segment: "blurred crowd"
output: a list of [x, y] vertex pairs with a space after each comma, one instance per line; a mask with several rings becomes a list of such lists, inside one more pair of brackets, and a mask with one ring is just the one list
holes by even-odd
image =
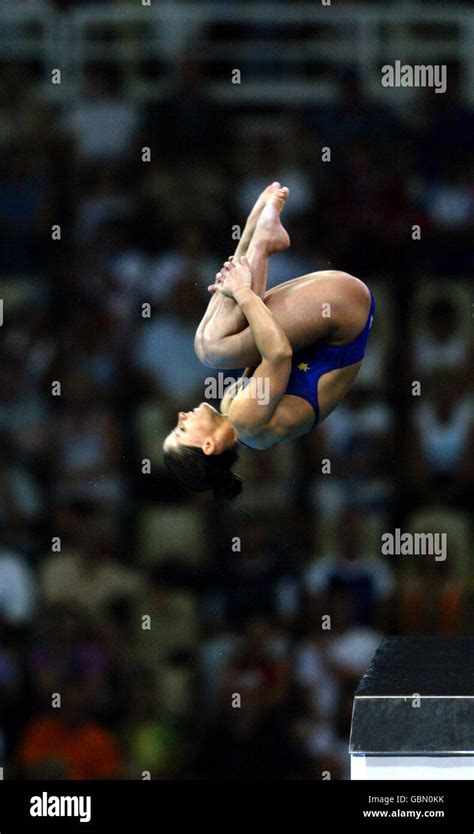
[[[53, 104], [40, 96], [36, 67], [13, 62], [0, 66], [0, 295], [3, 300], [0, 355], [0, 758], [7, 778], [103, 778], [348, 779], [348, 739], [354, 690], [383, 634], [472, 634], [473, 578], [469, 513], [474, 481], [471, 351], [474, 114], [459, 95], [458, 68], [451, 67], [446, 95], [422, 89], [409, 118], [364, 96], [355, 72], [340, 73], [338, 96], [325, 106], [278, 110], [270, 105], [219, 107], [208, 93], [206, 69], [187, 54], [176, 62], [174, 84], [161, 99], [146, 103], [128, 96], [119, 67], [90, 64], [82, 97]], [[232, 237], [264, 186], [276, 178], [291, 188], [285, 218], [293, 246], [271, 262], [269, 285], [330, 266], [361, 276], [375, 292], [377, 312], [366, 360], [356, 384], [338, 409], [310, 436], [265, 452], [242, 452], [237, 470], [245, 476], [244, 494], [229, 508], [183, 492], [162, 467], [161, 444], [177, 413], [203, 400], [205, 380], [213, 374], [194, 357], [193, 334], [207, 303], [207, 285], [236, 244]], [[381, 555], [380, 536], [397, 528], [448, 533], [448, 558]], [[323, 147], [331, 148], [331, 160], [322, 161]]]

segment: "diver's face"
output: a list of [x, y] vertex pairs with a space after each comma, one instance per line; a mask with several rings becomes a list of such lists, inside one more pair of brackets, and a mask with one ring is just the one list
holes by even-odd
[[[182, 445], [202, 447], [207, 438], [216, 438], [217, 433], [221, 434], [228, 419], [207, 403], [202, 403], [191, 411], [179, 413], [176, 427], [167, 437], [163, 445], [165, 452], [174, 449], [179, 449]], [[229, 428], [234, 432], [233, 428], [229, 423]]]

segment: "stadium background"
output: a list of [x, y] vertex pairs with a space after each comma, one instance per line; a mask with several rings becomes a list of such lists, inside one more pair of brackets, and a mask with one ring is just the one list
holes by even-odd
[[[474, 14], [469, 4], [417, 3], [360, 4], [240, 3], [93, 3], [59, 2], [0, 3], [0, 296], [3, 302], [0, 354], [0, 759], [6, 778], [143, 778], [261, 779], [348, 778], [347, 748], [353, 691], [382, 634], [471, 634], [473, 594], [471, 509], [474, 467], [471, 386], [472, 239], [474, 208]], [[177, 411], [202, 401], [207, 370], [193, 356], [193, 333], [206, 304], [206, 287], [233, 246], [232, 235], [263, 186], [276, 178], [291, 187], [285, 216], [293, 248], [271, 260], [270, 285], [329, 265], [357, 274], [373, 288], [379, 306], [364, 368], [343, 405], [311, 436], [263, 453], [241, 453], [244, 494], [230, 509], [184, 493], [163, 470], [160, 445]], [[448, 91], [381, 88], [380, 67], [394, 61], [448, 64]], [[381, 555], [380, 535], [397, 529], [448, 532], [448, 558]], [[242, 708], [231, 708], [232, 693], [240, 693]], [[414, 380], [421, 382], [421, 397], [411, 394]], [[326, 614], [333, 618], [330, 632], [321, 627]], [[421, 226], [421, 240], [411, 239], [414, 224]], [[324, 459], [331, 460], [331, 474], [321, 474]], [[241, 84], [230, 82], [234, 69], [241, 71]], [[61, 84], [51, 82], [54, 69], [61, 69]], [[142, 149], [149, 147], [152, 161], [142, 162]]]

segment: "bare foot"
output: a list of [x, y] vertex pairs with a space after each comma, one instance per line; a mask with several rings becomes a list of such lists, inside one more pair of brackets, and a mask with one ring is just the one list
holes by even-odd
[[286, 230], [282, 225], [280, 216], [289, 195], [289, 188], [283, 187], [271, 193], [261, 213], [256, 225], [255, 234], [258, 238], [266, 240], [268, 245], [268, 252], [270, 255], [283, 250], [290, 246], [290, 239]]
[[271, 195], [277, 190], [281, 188], [281, 184], [279, 182], [275, 182], [270, 185], [261, 193], [248, 217], [246, 224], [246, 229], [253, 234], [258, 220]]
[[[260, 229], [261, 233], [259, 236], [269, 241], [269, 254], [284, 250], [290, 246], [290, 237], [282, 225], [279, 217], [289, 193], [289, 189], [281, 186], [279, 182], [274, 182], [263, 191], [257, 200], [247, 220], [242, 237], [242, 242], [246, 242], [242, 250], [246, 252], [256, 229]], [[216, 274], [214, 282], [207, 287], [210, 294], [214, 294], [222, 285], [224, 279], [222, 271]], [[272, 197], [276, 197], [275, 208], [271, 209], [267, 218], [261, 223], [262, 213], [269, 204]], [[232, 262], [234, 256], [230, 255], [227, 263]]]

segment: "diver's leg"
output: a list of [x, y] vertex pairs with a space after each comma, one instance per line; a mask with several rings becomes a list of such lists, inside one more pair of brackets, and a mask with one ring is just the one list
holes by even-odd
[[[358, 279], [345, 273], [336, 271], [321, 271], [291, 280], [274, 288], [265, 295], [265, 302], [284, 330], [295, 352], [322, 340], [335, 345], [348, 343], [361, 332], [367, 320], [371, 300], [368, 288]], [[210, 349], [209, 360], [213, 367], [226, 368], [256, 367], [261, 360], [248, 325], [243, 331], [214, 340]]]
[[[237, 341], [232, 342], [232, 350], [227, 358], [225, 354], [226, 344], [225, 340], [233, 336], [237, 337], [248, 328], [246, 321], [234, 300], [224, 296], [217, 290], [218, 299], [212, 309], [208, 308], [207, 315], [198, 328], [195, 343], [196, 352], [203, 363], [212, 367], [232, 367], [232, 365], [223, 363], [232, 362], [236, 352]], [[261, 297], [265, 297], [268, 266], [268, 260], [271, 255], [289, 246], [289, 236], [281, 224], [280, 215], [288, 195], [288, 190], [283, 188], [271, 194], [257, 222], [247, 253], [247, 257], [252, 273], [252, 290]], [[232, 306], [226, 306], [224, 301], [230, 301]]]
[[[215, 283], [210, 285], [209, 290], [214, 293], [209, 303], [205, 313], [197, 329], [195, 340], [195, 350], [200, 359], [207, 364], [205, 357], [205, 343], [210, 337], [214, 339], [237, 333], [247, 327], [247, 323], [236, 302], [232, 299], [222, 295], [219, 291], [220, 273], [217, 274]], [[253, 208], [248, 218], [243, 233], [232, 258], [237, 259], [244, 256], [255, 258], [255, 262], [253, 266], [253, 283], [252, 287], [257, 294], [263, 298], [266, 290], [266, 284], [268, 265], [268, 259], [253, 251], [251, 246], [257, 224], [264, 208], [272, 194], [280, 188], [280, 184], [275, 182], [263, 191]], [[206, 341], [206, 332], [211, 318], [213, 323], [207, 334]], [[289, 240], [280, 248], [285, 248], [289, 244]]]

